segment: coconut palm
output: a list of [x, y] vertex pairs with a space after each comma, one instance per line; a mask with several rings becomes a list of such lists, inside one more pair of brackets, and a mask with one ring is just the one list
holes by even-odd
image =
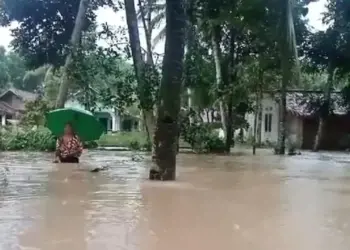
[[153, 37], [151, 37], [152, 39], [152, 50], [161, 41], [165, 38], [165, 25], [166, 5], [164, 1], [160, 0], [139, 0], [138, 20], [143, 23], [144, 26], [146, 21], [149, 24], [146, 24], [149, 31], [154, 31], [154, 29], [159, 29], [158, 33]]
[[280, 106], [279, 129], [278, 144], [276, 150], [276, 154], [285, 154], [286, 125], [286, 94], [288, 85], [292, 82], [293, 78], [299, 81], [300, 75], [300, 69], [298, 59], [298, 55], [296, 41], [296, 37], [294, 25], [293, 8], [294, 10], [294, 0], [282, 0], [280, 7], [280, 25], [279, 29], [281, 36], [279, 43], [280, 45], [280, 54], [282, 70], [282, 81], [280, 91]]

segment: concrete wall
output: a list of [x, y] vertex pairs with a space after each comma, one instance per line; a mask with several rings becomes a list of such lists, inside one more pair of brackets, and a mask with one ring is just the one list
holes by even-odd
[[291, 143], [297, 146], [297, 148], [301, 148], [302, 147], [303, 133], [303, 120], [301, 117], [297, 117], [293, 115], [289, 114], [287, 116], [287, 142]]

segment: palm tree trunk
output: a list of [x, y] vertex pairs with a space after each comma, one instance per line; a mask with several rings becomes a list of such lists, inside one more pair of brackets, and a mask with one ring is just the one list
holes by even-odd
[[[215, 63], [216, 77], [216, 83], [218, 88], [222, 88], [221, 87], [223, 83], [222, 73], [221, 62], [221, 52], [219, 39], [218, 34], [220, 30], [220, 26], [214, 26], [212, 29], [211, 41], [213, 50], [213, 54]], [[222, 126], [226, 137], [227, 132], [226, 123], [226, 114], [224, 104], [220, 96], [219, 105], [220, 113]]]
[[73, 62], [73, 57], [79, 45], [81, 40], [83, 27], [85, 23], [86, 14], [90, 0], [81, 0], [75, 22], [74, 28], [72, 33], [70, 42], [71, 50], [67, 56], [63, 70], [62, 81], [60, 85], [59, 91], [56, 102], [56, 108], [63, 108], [67, 99], [70, 81], [69, 70]]
[[150, 170], [150, 179], [167, 180], [174, 180], [176, 175], [176, 164], [177, 144], [179, 125], [179, 114], [180, 108], [183, 71], [184, 48], [185, 40], [185, 26], [186, 22], [184, 4], [184, 0], [166, 0], [166, 30], [165, 53], [163, 62], [161, 86], [160, 85], [159, 105], [157, 109], [157, 119], [155, 135], [155, 142], [156, 146], [155, 153], [156, 158], [155, 160], [158, 172], [155, 175], [154, 170]]
[[[128, 30], [129, 36], [130, 44], [136, 77], [139, 91], [142, 92], [143, 89], [146, 88], [144, 79], [143, 75], [145, 67], [145, 63], [143, 59], [141, 49], [139, 32], [138, 23], [134, 0], [124, 0]], [[155, 119], [153, 109], [148, 109], [144, 103], [142, 99], [142, 95], [139, 95], [141, 106], [142, 111], [147, 133], [148, 140], [153, 146], [153, 139], [155, 123]], [[149, 59], [150, 61], [152, 57], [151, 54]]]
[[147, 0], [145, 4], [147, 4], [148, 12], [147, 10], [147, 14], [144, 9], [144, 5], [142, 0], [138, 0], [140, 10], [141, 18], [143, 24], [145, 35], [147, 51], [147, 63], [153, 66], [154, 64], [153, 58], [152, 41], [152, 35], [153, 31], [151, 26], [152, 16], [153, 8], [152, 10], [153, 0]]
[[[289, 70], [287, 66], [285, 65], [281, 67], [283, 67], [283, 69], [282, 84], [280, 89], [280, 93], [279, 114], [279, 126], [278, 143], [276, 151], [276, 153], [280, 155], [284, 155], [285, 153], [285, 149], [286, 129], [286, 112], [287, 114], [286, 107], [286, 93], [287, 95], [286, 87], [289, 83], [289, 78], [285, 75], [290, 73], [289, 72], [285, 72]], [[287, 63], [282, 61], [282, 66], [283, 64]]]
[[320, 111], [318, 128], [314, 143], [313, 150], [313, 151], [317, 152], [320, 148], [324, 135], [326, 123], [327, 118], [329, 114], [330, 103], [331, 99], [331, 93], [333, 85], [333, 82], [335, 71], [334, 67], [331, 66], [331, 63], [328, 68], [328, 75], [327, 84], [324, 91], [324, 102], [322, 106]]
[[294, 25], [293, 16], [293, 0], [282, 0], [281, 3], [281, 17], [280, 24], [281, 32], [280, 45], [281, 51], [280, 51], [282, 70], [282, 81], [280, 90], [279, 121], [279, 125], [278, 144], [276, 149], [276, 153], [281, 155], [285, 154], [286, 125], [286, 102], [287, 88], [291, 81], [295, 72], [300, 78], [298, 58]]

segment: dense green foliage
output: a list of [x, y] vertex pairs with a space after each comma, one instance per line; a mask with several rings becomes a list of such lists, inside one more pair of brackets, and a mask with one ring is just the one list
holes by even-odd
[[[36, 0], [4, 0], [0, 6], [0, 24], [6, 25], [13, 21], [19, 22], [19, 27], [12, 29], [12, 33], [14, 37], [13, 44], [15, 51], [24, 56], [28, 65], [34, 68], [42, 66], [43, 64], [62, 65], [66, 55], [79, 6], [80, 0], [50, 0], [46, 1]], [[89, 6], [86, 18], [85, 30], [95, 23], [96, 15], [94, 12], [100, 6], [106, 6], [116, 7], [111, 0], [93, 0]]]
[[13, 131], [9, 130], [1, 133], [1, 150], [9, 150], [11, 151], [20, 150], [47, 151], [55, 151], [55, 144], [56, 140], [52, 135], [49, 130], [43, 128], [38, 130], [30, 129], [20, 129]]
[[[0, 150], [17, 151], [21, 150], [36, 151], [44, 151], [51, 152], [55, 150], [56, 143], [56, 139], [47, 128], [41, 127], [36, 128], [30, 127], [23, 127], [13, 130], [9, 129], [7, 130], [3, 130], [0, 135]], [[84, 142], [84, 148], [97, 148], [97, 143], [95, 142]]]
[[23, 79], [24, 76], [26, 71], [25, 65], [25, 61], [17, 54], [13, 52], [6, 52], [5, 48], [4, 47], [0, 47], [0, 91], [10, 87], [10, 84], [15, 87], [22, 87]]

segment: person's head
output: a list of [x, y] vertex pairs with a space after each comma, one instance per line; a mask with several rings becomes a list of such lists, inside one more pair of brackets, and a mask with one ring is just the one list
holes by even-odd
[[64, 134], [67, 135], [74, 135], [74, 131], [71, 124], [69, 123], [68, 122], [65, 126], [64, 130]]

